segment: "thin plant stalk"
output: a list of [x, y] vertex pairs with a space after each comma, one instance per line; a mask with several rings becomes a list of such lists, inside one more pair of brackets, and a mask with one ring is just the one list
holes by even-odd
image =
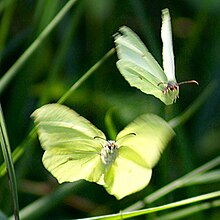
[[47, 26], [39, 35], [34, 41], [28, 48], [18, 59], [13, 65], [3, 76], [0, 81], [0, 95], [1, 95], [11, 80], [15, 77], [18, 72], [18, 71], [24, 64], [28, 59], [36, 50], [42, 43], [45, 39], [57, 25], [71, 8], [77, 1], [78, 0], [69, 0], [60, 11], [54, 18]]
[[0, 106], [0, 135], [1, 139], [0, 140], [2, 148], [3, 156], [5, 161], [6, 167], [8, 174], [9, 185], [12, 197], [13, 206], [14, 212], [14, 218], [15, 220], [19, 220], [19, 207], [17, 190], [17, 186], [16, 179], [13, 162], [11, 152], [11, 150], [8, 138], [2, 110], [1, 105]]
[[65, 102], [68, 97], [85, 81], [90, 75], [104, 63], [106, 59], [110, 57], [115, 51], [115, 49], [113, 48], [110, 50], [105, 54], [101, 60], [100, 60], [87, 71], [74, 85], [73, 83], [73, 86], [60, 98], [57, 103], [61, 104]]
[[130, 211], [137, 210], [143, 208], [146, 204], [150, 204], [161, 198], [171, 192], [179, 188], [183, 187], [190, 182], [190, 181], [199, 176], [219, 165], [220, 165], [220, 156], [218, 156], [218, 157], [199, 167], [187, 174], [179, 178], [167, 185], [158, 190], [146, 197], [141, 201], [139, 201], [131, 206], [125, 209], [125, 211]]
[[111, 220], [126, 219], [148, 214], [170, 209], [180, 207], [185, 205], [189, 205], [194, 203], [204, 201], [206, 200], [215, 198], [220, 197], [220, 191], [217, 191], [213, 192], [201, 195], [186, 199], [176, 202], [151, 208], [149, 208], [141, 210], [129, 212], [121, 212], [117, 214], [106, 215], [94, 217], [80, 219], [83, 220], [97, 220], [99, 219], [108, 220], [106, 219]]
[[182, 219], [188, 217], [188, 216], [202, 211], [207, 210], [211, 208], [215, 208], [220, 206], [220, 199], [218, 199], [216, 200], [195, 205], [185, 208], [181, 208], [180, 210], [174, 211], [167, 214], [161, 215], [155, 218], [155, 220], [169, 220]]
[[[64, 184], [60, 185], [55, 192], [51, 194], [39, 199], [26, 207], [20, 211], [20, 216], [21, 214], [22, 219], [30, 219], [30, 217], [39, 217], [50, 209], [54, 207], [54, 205], [58, 203], [59, 202], [61, 198], [65, 198], [65, 197], [71, 190], [78, 189], [79, 186], [80, 188], [80, 183], [67, 183], [69, 184]], [[145, 209], [145, 211], [141, 210], [142, 214], [146, 211], [145, 215], [146, 214], [151, 213], [163, 210], [170, 208], [174, 208], [173, 204], [177, 207], [182, 205], [186, 205], [187, 200], [189, 205], [190, 204], [194, 202], [198, 199], [199, 199], [203, 198], [204, 200], [213, 197], [211, 196], [216, 197], [220, 195], [218, 190], [217, 195], [215, 194], [217, 193], [211, 193], [201, 196], [199, 196], [192, 198], [169, 204], [158, 207], [151, 208], [149, 209]], [[118, 219], [120, 216], [124, 218], [122, 219], [128, 218], [128, 215], [127, 218], [124, 212], [129, 212], [131, 216], [129, 217], [134, 217], [132, 213], [136, 212], [138, 211], [130, 210], [127, 209], [122, 212], [118, 214], [115, 214], [107, 216], [88, 218], [88, 220], [97, 219]], [[219, 164], [220, 156], [217, 160], [217, 158], [211, 162], [206, 164], [202, 167], [198, 168], [197, 172], [195, 172], [196, 170], [187, 176], [189, 176], [193, 177], [195, 173], [203, 172], [216, 166]], [[210, 208], [219, 206], [219, 203], [217, 203], [211, 202], [212, 206], [209, 206]], [[55, 202], [50, 206], [45, 206], [51, 199]], [[207, 204], [205, 204], [201, 207], [207, 208]], [[172, 184], [176, 185], [176, 181]], [[141, 216], [141, 213], [137, 214]], [[73, 184], [77, 184], [73, 186]], [[163, 190], [165, 191], [167, 188]], [[177, 181], [181, 182], [180, 180]], [[175, 205], [178, 204], [177, 206]]]

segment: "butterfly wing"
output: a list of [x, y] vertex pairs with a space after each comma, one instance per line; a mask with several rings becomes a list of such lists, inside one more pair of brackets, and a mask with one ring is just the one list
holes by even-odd
[[167, 105], [172, 104], [174, 99], [173, 93], [169, 93], [165, 94], [163, 93], [164, 87], [163, 85], [159, 86], [157, 85], [161, 82], [159, 79], [152, 75], [147, 72], [142, 67], [138, 66], [133, 63], [129, 61], [124, 60], [120, 60], [117, 62], [117, 66], [122, 74], [125, 78], [130, 84], [130, 85], [139, 89], [144, 93], [153, 95], [158, 98]]
[[104, 164], [101, 160], [100, 154], [101, 150], [97, 142], [93, 141], [77, 140], [79, 141], [72, 141], [69, 143], [62, 144], [56, 147], [50, 148], [46, 150], [43, 156], [42, 160], [45, 167], [58, 181], [59, 183], [68, 182], [73, 182], [82, 179], [93, 182], [96, 182], [103, 185], [102, 176], [105, 168]]
[[119, 148], [118, 156], [108, 171], [105, 175], [106, 188], [109, 193], [114, 195], [119, 199], [130, 194], [138, 191], [144, 188], [149, 182], [151, 177], [152, 169], [158, 161], [162, 152], [168, 143], [174, 135], [174, 132], [166, 122], [158, 116], [150, 114], [146, 114], [138, 118], [127, 126], [126, 128], [119, 133], [117, 137], [116, 142]]
[[131, 149], [124, 147], [120, 147], [118, 155], [114, 162], [105, 173], [104, 179], [105, 183], [104, 187], [105, 187], [108, 193], [114, 195], [117, 199], [121, 199], [126, 196], [136, 192], [144, 188], [149, 182], [151, 177], [152, 171], [151, 169], [144, 166], [144, 161], [140, 161], [139, 159], [141, 159], [137, 153]]
[[45, 151], [51, 147], [58, 146], [62, 143], [67, 143], [79, 139], [92, 140], [96, 137], [100, 137], [95, 140], [97, 140], [104, 143], [106, 138], [102, 131], [98, 129], [87, 120], [69, 108], [63, 105], [57, 104], [49, 104], [41, 107], [33, 112], [32, 115], [33, 118], [38, 131], [40, 141], [43, 148]]
[[169, 12], [170, 11], [166, 8], [167, 9], [162, 10], [162, 21], [161, 36], [163, 44], [163, 53], [162, 51], [163, 59], [163, 63], [164, 71], [167, 77], [169, 82], [176, 82], [175, 75], [175, 66], [174, 61], [173, 46], [172, 37], [171, 20]]
[[[119, 33], [115, 35], [115, 39], [116, 49], [119, 60], [123, 60], [132, 62], [133, 64], [138, 66], [142, 68], [146, 71], [146, 77], [149, 75], [153, 75], [153, 76], [157, 77], [159, 82], [163, 82], [167, 81], [166, 75], [163, 71], [160, 66], [150, 53], [146, 47], [137, 35], [129, 28], [125, 26], [124, 26], [119, 29]], [[120, 63], [117, 65], [120, 71]], [[123, 72], [122, 75], [124, 76]]]
[[57, 104], [48, 104], [38, 109], [32, 114], [38, 133], [40, 142], [45, 152], [42, 160], [45, 167], [57, 178], [60, 183], [65, 182], [70, 182], [82, 179], [97, 182], [101, 184], [101, 176], [103, 172], [104, 165], [101, 161], [100, 153], [102, 149], [103, 144], [105, 144], [105, 135], [87, 120], [77, 114], [77, 113], [65, 106]]

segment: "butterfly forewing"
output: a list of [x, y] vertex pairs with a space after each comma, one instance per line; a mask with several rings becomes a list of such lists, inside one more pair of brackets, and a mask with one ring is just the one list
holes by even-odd
[[169, 11], [168, 9], [164, 9], [163, 11], [162, 9], [162, 21], [161, 36], [163, 44], [163, 53], [162, 51], [163, 59], [163, 63], [164, 71], [167, 77], [169, 82], [176, 82], [175, 75], [175, 66], [174, 61], [173, 46], [172, 37], [171, 20], [170, 16]]
[[149, 52], [145, 45], [143, 43], [137, 35], [129, 28], [125, 26], [124, 26], [119, 30], [121, 34], [116, 35], [115, 38], [115, 42], [118, 56], [119, 60], [129, 61], [134, 63], [136, 65], [143, 68], [144, 69], [150, 74], [158, 78], [158, 81], [166, 81], [167, 79], [163, 71], [157, 62]]
[[123, 26], [119, 29], [119, 33], [115, 35], [115, 41], [117, 46], [117, 44], [119, 45], [124, 44], [131, 48], [131, 50], [135, 50], [137, 53], [142, 54], [146, 54], [148, 51], [147, 47], [145, 45], [141, 40], [138, 35], [134, 33], [131, 29], [125, 26]]
[[56, 145], [60, 142], [66, 142], [73, 141], [76, 139], [83, 139], [94, 140], [95, 137], [99, 137], [99, 142], [105, 142], [105, 136], [102, 131], [98, 129], [87, 120], [79, 115], [74, 111], [63, 105], [57, 104], [49, 104], [43, 106], [35, 111], [32, 115], [33, 118], [38, 130], [38, 133], [41, 144], [44, 149], [47, 149]]
[[[116, 140], [119, 147], [125, 147], [130, 148], [136, 152], [145, 162], [147, 168], [153, 168], [158, 161], [162, 152], [168, 143], [174, 135], [174, 133], [167, 122], [166, 122], [161, 118], [155, 115], [151, 114], [147, 114], [141, 116], [136, 119], [121, 131], [118, 135]], [[136, 135], [130, 135], [134, 133]], [[120, 149], [119, 154], [120, 156]]]

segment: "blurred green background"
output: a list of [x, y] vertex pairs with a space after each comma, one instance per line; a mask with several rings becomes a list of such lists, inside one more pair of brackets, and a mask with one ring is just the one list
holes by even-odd
[[[170, 10], [172, 21], [174, 49], [176, 66], [176, 77], [178, 81], [194, 79], [199, 82], [200, 86], [188, 85], [180, 87], [180, 97], [174, 105], [165, 107], [162, 102], [152, 96], [144, 94], [135, 88], [131, 88], [118, 71], [115, 64], [117, 60], [116, 54], [107, 59], [103, 65], [69, 97], [65, 104], [74, 109], [107, 134], [108, 130], [105, 121], [106, 115], [111, 117], [117, 128], [119, 130], [141, 113], [152, 112], [168, 120], [184, 111], [211, 83], [215, 83], [216, 87], [204, 104], [188, 122], [175, 130], [177, 135], [166, 150], [157, 166], [155, 167], [150, 185], [142, 191], [119, 201], [107, 194], [103, 188], [93, 183], [84, 182], [55, 207], [38, 219], [53, 219], [76, 218], [94, 215], [118, 212], [157, 189], [165, 185], [206, 162], [219, 155], [220, 119], [220, 92], [219, 88], [220, 76], [220, 1], [216, 0], [151, 1], [147, 0], [81, 0], [76, 3], [52, 32], [23, 66], [7, 86], [1, 96], [1, 101], [11, 146], [13, 150], [25, 139], [33, 125], [30, 115], [36, 108], [44, 104], [57, 101], [87, 70], [104, 56], [114, 46], [113, 37], [121, 25], [127, 25], [139, 35], [157, 61], [161, 64], [161, 54], [162, 44], [160, 36], [161, 22], [161, 10], [166, 7]], [[60, 0], [0, 0], [0, 75], [2, 76], [37, 37], [64, 5], [68, 1]], [[15, 165], [19, 194], [19, 203], [21, 209], [32, 203], [37, 199], [46, 195], [58, 187], [56, 181], [44, 168], [41, 161], [43, 152], [37, 140], [25, 148], [25, 152]], [[153, 205], [163, 204], [219, 189], [218, 183], [180, 189], [159, 201]], [[7, 176], [0, 178], [0, 209], [10, 216], [12, 212]], [[215, 219], [220, 215], [220, 211], [216, 209], [193, 215], [193, 219]], [[0, 154], [1, 165], [4, 160]]]

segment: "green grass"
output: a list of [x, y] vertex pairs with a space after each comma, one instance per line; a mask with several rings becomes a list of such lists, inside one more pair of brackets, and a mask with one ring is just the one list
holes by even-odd
[[[220, 218], [219, 185], [220, 178], [219, 167], [220, 162], [218, 140], [220, 133], [219, 125], [220, 93], [218, 87], [220, 79], [219, 75], [220, 23], [220, 6], [218, 1], [191, 1], [178, 3], [172, 2], [167, 3], [156, 2], [152, 8], [152, 1], [130, 0], [125, 2], [112, 0], [107, 1], [95, 0], [70, 1], [48, 0], [28, 1], [1, 0], [0, 5], [0, 90], [2, 107], [4, 114], [1, 118], [1, 140], [2, 154], [0, 154], [0, 218], [7, 217], [12, 219], [19, 215], [21, 219], [77, 219], [81, 218], [96, 219], [143, 219], [143, 214], [148, 219], [208, 219], [216, 219]], [[159, 115], [167, 120], [176, 132], [176, 136], [164, 153], [159, 163], [153, 170], [153, 177], [146, 189], [118, 201], [97, 184], [83, 181], [59, 185], [53, 177], [46, 171], [41, 162], [42, 150], [37, 139], [30, 116], [37, 107], [50, 102], [63, 103], [74, 109], [111, 136], [115, 136], [114, 129], [119, 130], [138, 115], [149, 112]], [[176, 65], [176, 76], [178, 80], [195, 79], [199, 82], [199, 86], [188, 85], [180, 87], [180, 97], [174, 105], [166, 107], [158, 100], [135, 89], [130, 87], [119, 73], [115, 64], [117, 58], [114, 52], [113, 35], [122, 24], [131, 27], [143, 40], [157, 60], [161, 61], [160, 18], [161, 9], [169, 7], [172, 19]]]

